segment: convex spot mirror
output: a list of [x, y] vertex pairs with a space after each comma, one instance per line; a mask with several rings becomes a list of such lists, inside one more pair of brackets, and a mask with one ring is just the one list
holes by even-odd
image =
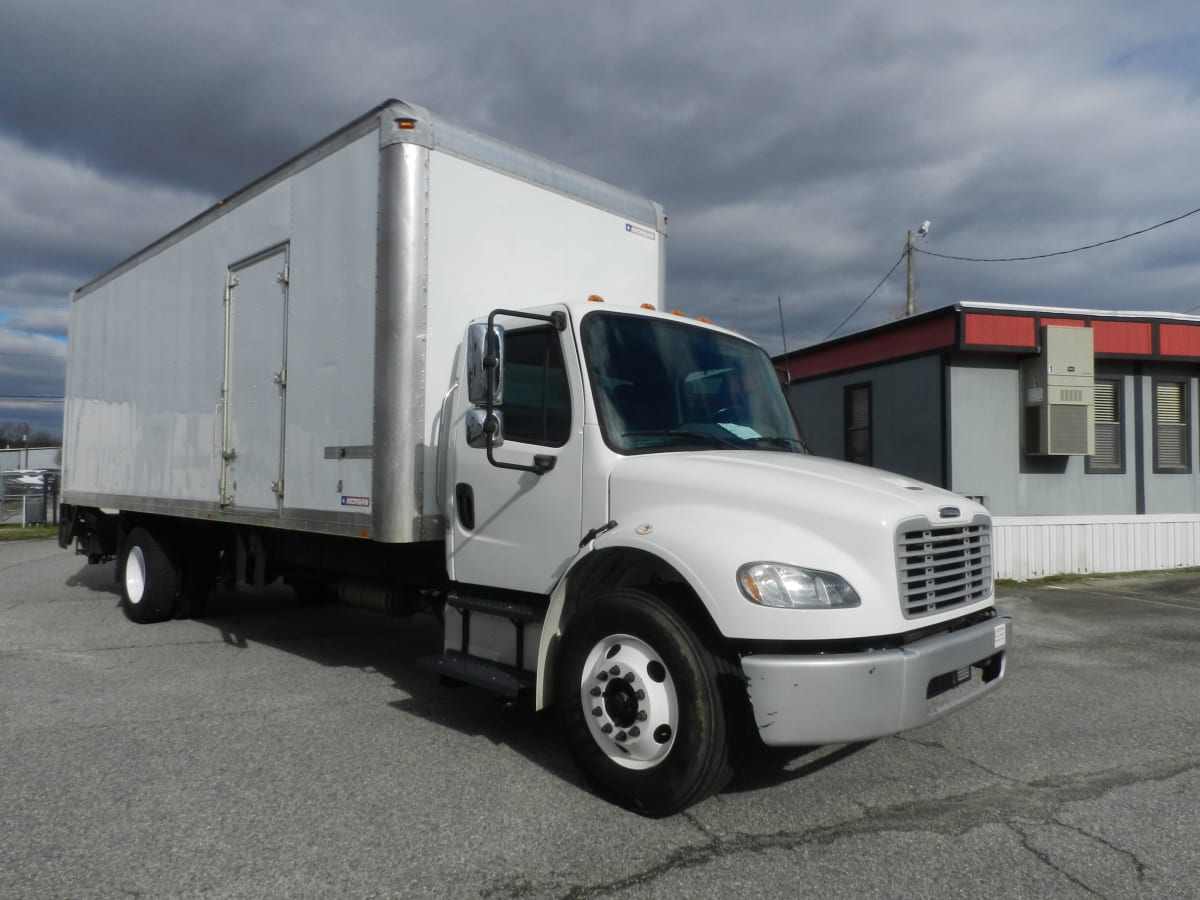
[[482, 449], [488, 446], [489, 421], [491, 423], [492, 447], [498, 447], [503, 445], [503, 415], [501, 411], [494, 410], [489, 414], [485, 408], [474, 408], [467, 411], [466, 418], [466, 434], [468, 445], [473, 448]]
[[480, 323], [469, 325], [467, 343], [467, 377], [468, 399], [473, 406], [480, 407], [499, 405], [503, 402], [503, 358], [504, 328], [498, 325], [493, 326], [490, 335], [487, 324]]

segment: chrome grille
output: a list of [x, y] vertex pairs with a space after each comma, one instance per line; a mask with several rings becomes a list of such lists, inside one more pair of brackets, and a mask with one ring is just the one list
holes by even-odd
[[904, 615], [908, 618], [930, 615], [985, 598], [992, 588], [991, 532], [989, 519], [978, 517], [967, 526], [935, 526], [927, 520], [910, 520], [902, 524], [897, 536], [897, 560], [900, 598]]

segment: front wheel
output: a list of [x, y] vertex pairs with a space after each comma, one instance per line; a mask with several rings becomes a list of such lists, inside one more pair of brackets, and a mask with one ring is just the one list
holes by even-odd
[[610, 592], [587, 605], [570, 624], [563, 647], [555, 691], [562, 721], [577, 764], [601, 794], [647, 816], [662, 816], [674, 813], [721, 789], [732, 775], [726, 704], [736, 696], [737, 680], [735, 667], [711, 651], [677, 611], [650, 593], [629, 589]]

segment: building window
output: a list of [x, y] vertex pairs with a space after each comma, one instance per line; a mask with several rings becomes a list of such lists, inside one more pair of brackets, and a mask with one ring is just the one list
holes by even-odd
[[1186, 382], [1154, 380], [1153, 385], [1153, 449], [1154, 471], [1158, 473], [1186, 473], [1191, 472], [1189, 399]]
[[844, 447], [845, 460], [865, 465], [872, 465], [871, 414], [871, 384], [850, 385], [844, 389], [844, 420], [845, 424]]
[[562, 446], [569, 437], [571, 420], [570, 395], [559, 337], [554, 328], [537, 327], [506, 332], [504, 346], [504, 366], [503, 435], [506, 440], [550, 446]]
[[1120, 379], [1097, 379], [1094, 383], [1094, 442], [1095, 454], [1086, 458], [1085, 471], [1089, 473], [1116, 474], [1125, 472], [1122, 417], [1123, 406], [1122, 383]]

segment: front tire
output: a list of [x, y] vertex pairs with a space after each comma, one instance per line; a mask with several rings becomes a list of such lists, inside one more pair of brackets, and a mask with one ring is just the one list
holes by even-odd
[[696, 632], [676, 610], [653, 595], [640, 590], [624, 589], [605, 594], [582, 609], [568, 628], [557, 675], [556, 696], [570, 748], [579, 767], [599, 793], [621, 805], [651, 817], [670, 815], [720, 790], [733, 775], [725, 698], [737, 676], [731, 664], [708, 648]]
[[172, 617], [180, 590], [180, 573], [160, 541], [146, 528], [136, 527], [129, 532], [124, 544], [121, 561], [122, 608], [127, 618], [140, 625], [164, 621]]

